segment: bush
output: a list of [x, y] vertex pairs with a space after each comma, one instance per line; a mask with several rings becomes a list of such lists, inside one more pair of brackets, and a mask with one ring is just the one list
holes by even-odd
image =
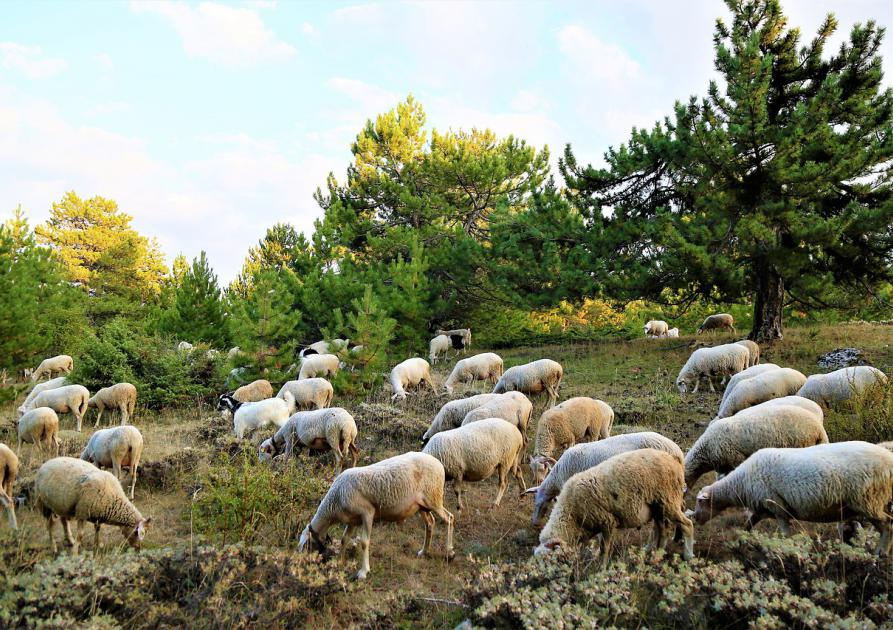
[[828, 411], [825, 420], [825, 427], [830, 441], [862, 440], [874, 443], [893, 439], [893, 384], [872, 386], [835, 410]]

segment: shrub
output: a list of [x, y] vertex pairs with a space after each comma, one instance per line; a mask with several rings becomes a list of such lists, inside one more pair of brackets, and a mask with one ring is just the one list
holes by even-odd
[[893, 383], [870, 387], [839, 408], [828, 412], [825, 419], [825, 428], [831, 441], [862, 440], [874, 443], [893, 439]]

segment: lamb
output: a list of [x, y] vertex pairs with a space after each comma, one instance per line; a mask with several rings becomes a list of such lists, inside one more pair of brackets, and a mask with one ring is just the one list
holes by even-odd
[[83, 417], [87, 410], [90, 397], [89, 391], [81, 385], [67, 385], [61, 387], [41, 392], [32, 401], [32, 407], [50, 407], [59, 414], [71, 413], [76, 417], [77, 431], [81, 431]]
[[21, 452], [23, 442], [33, 444], [42, 452], [55, 446], [55, 453], [58, 457], [60, 442], [58, 437], [59, 427], [59, 418], [55, 411], [48, 407], [38, 407], [27, 412], [19, 418], [17, 430], [18, 434], [18, 441], [17, 450]]
[[103, 412], [107, 409], [118, 409], [120, 416], [120, 424], [125, 426], [133, 415], [137, 397], [137, 391], [135, 386], [129, 383], [120, 383], [101, 389], [88, 400], [88, 408], [94, 408], [98, 410], [97, 418], [93, 426], [98, 428]]
[[8, 522], [11, 529], [17, 530], [17, 522], [15, 512], [15, 502], [13, 490], [18, 471], [18, 456], [6, 444], [0, 443], [0, 505], [7, 513]]
[[400, 363], [391, 370], [389, 378], [393, 391], [392, 400], [405, 400], [407, 395], [405, 390], [411, 387], [417, 386], [424, 382], [429, 386], [433, 393], [435, 390], [430, 371], [430, 366], [428, 362], [420, 358], [410, 358]]
[[546, 508], [550, 502], [558, 496], [562, 488], [569, 478], [578, 473], [598, 465], [609, 458], [620, 453], [639, 449], [650, 448], [667, 452], [682, 465], [684, 456], [680, 448], [671, 440], [655, 432], [641, 432], [613, 436], [600, 441], [574, 445], [564, 452], [557, 462], [551, 460], [554, 466], [550, 465], [548, 474], [540, 485], [527, 489], [525, 494], [535, 494], [535, 501], [532, 518], [532, 525], [539, 526]]
[[489, 418], [500, 418], [510, 423], [520, 431], [525, 449], [528, 441], [527, 436], [527, 430], [534, 406], [525, 395], [519, 392], [508, 392], [469, 412], [462, 421], [461, 426]]
[[480, 394], [466, 398], [450, 401], [443, 405], [432, 421], [430, 426], [422, 437], [423, 446], [434, 435], [442, 431], [459, 427], [468, 413], [492, 400], [499, 398], [502, 394]]
[[828, 437], [823, 427], [823, 421], [811, 412], [796, 406], [766, 406], [761, 413], [744, 413], [740, 416], [720, 419], [710, 424], [685, 456], [685, 480], [688, 487], [692, 487], [701, 476], [712, 470], [722, 474], [727, 474], [758, 450], [765, 448], [801, 448], [828, 443]]
[[335, 354], [314, 354], [306, 356], [302, 359], [299, 373], [298, 380], [303, 380], [308, 378], [319, 377], [327, 378], [335, 375], [340, 367], [340, 360]]
[[722, 405], [734, 389], [740, 382], [772, 370], [780, 369], [780, 366], [773, 363], [765, 363], [749, 367], [742, 371], [731, 376], [728, 381], [720, 404]]
[[683, 513], [683, 466], [676, 457], [662, 450], [644, 448], [621, 453], [610, 457], [594, 467], [574, 475], [564, 484], [548, 521], [540, 535], [540, 545], [533, 551], [536, 555], [547, 553], [563, 545], [575, 546], [601, 534], [601, 563], [603, 567], [608, 564], [617, 528], [638, 528], [650, 521], [654, 522], [649, 547], [657, 551], [664, 546], [667, 525], [674, 525], [681, 529], [684, 542], [684, 559], [693, 558], [693, 524]]
[[355, 466], [359, 452], [356, 443], [358, 430], [354, 418], [344, 408], [333, 408], [298, 412], [291, 416], [275, 435], [262, 443], [259, 448], [262, 461], [284, 453], [286, 459], [290, 458], [294, 450], [305, 446], [313, 450], [332, 450], [335, 458], [335, 475], [339, 474], [349, 453], [351, 457], [351, 466]]
[[613, 409], [603, 401], [586, 397], [576, 397], [568, 400], [542, 414], [536, 429], [534, 454], [530, 459], [530, 466], [536, 483], [542, 481], [546, 474], [548, 466], [555, 463], [553, 456], [556, 448], [567, 448], [583, 441], [592, 441], [609, 438], [614, 418]]
[[302, 380], [294, 380], [286, 382], [275, 397], [283, 399], [286, 392], [290, 392], [294, 398], [297, 409], [308, 409], [312, 408], [321, 409], [330, 405], [334, 395], [333, 387], [325, 378], [310, 378]]
[[742, 506], [750, 511], [746, 525], [748, 530], [765, 517], [774, 517], [783, 535], [790, 535], [790, 518], [812, 522], [838, 522], [842, 520], [857, 520], [871, 523], [881, 534], [877, 555], [890, 555], [893, 550], [893, 519], [887, 510], [893, 499], [893, 453], [877, 445], [859, 441], [848, 441], [802, 448], [767, 448], [756, 452], [727, 476], [702, 490], [698, 495], [694, 515], [698, 523], [705, 523], [728, 508]]
[[61, 387], [67, 384], [67, 380], [66, 377], [57, 377], [57, 378], [35, 384], [23, 403], [18, 409], [18, 413], [19, 417], [33, 407], [33, 399], [41, 392]]
[[441, 354], [446, 355], [451, 345], [450, 338], [441, 334], [431, 339], [429, 343], [429, 358], [432, 365], [436, 364], [438, 358]]
[[733, 334], [737, 335], [737, 331], [734, 326], [734, 319], [732, 315], [727, 313], [721, 313], [708, 316], [697, 330], [697, 334], [700, 334], [705, 331], [710, 330], [731, 330]]
[[237, 438], [242, 439], [247, 434], [272, 423], [281, 429], [295, 409], [295, 398], [290, 392], [285, 392], [282, 398], [270, 398], [265, 400], [249, 403], [242, 403], [236, 400], [232, 395], [226, 394], [221, 395], [218, 400], [218, 409], [227, 409], [233, 417], [234, 432]]
[[667, 339], [668, 338], [679, 338], [679, 329], [676, 327], [669, 329], [666, 334]]
[[433, 536], [435, 514], [447, 524], [446, 551], [447, 559], [453, 557], [453, 515], [443, 507], [445, 473], [443, 465], [433, 456], [417, 452], [409, 452], [368, 466], [349, 469], [337, 476], [319, 506], [314, 516], [301, 533], [299, 547], [302, 551], [315, 550], [327, 554], [328, 530], [338, 522], [347, 525], [341, 540], [341, 556], [346, 557], [349, 547], [348, 543], [359, 527], [362, 552], [361, 568], [356, 575], [357, 579], [365, 579], [370, 571], [369, 550], [372, 526], [375, 521], [401, 522], [420, 512], [425, 521], [426, 533], [423, 548], [417, 553], [420, 557], [429, 555]]
[[[798, 407], [815, 415], [819, 420], [823, 421], [824, 415], [821, 407], [811, 400], [795, 395], [771, 399], [762, 403], [743, 409], [730, 417], [739, 418], [748, 415], [757, 415], [765, 412], [767, 408], [778, 406], [793, 406]], [[720, 418], [714, 418], [710, 423], [711, 425]]]
[[123, 467], [129, 467], [131, 475], [130, 500], [133, 500], [139, 464], [143, 448], [143, 438], [139, 430], [132, 426], [120, 426], [112, 428], [97, 431], [93, 434], [81, 454], [80, 459], [88, 461], [100, 468], [111, 467], [116, 478], [120, 480]]
[[[47, 528], [53, 553], [57, 553], [57, 546], [52, 532], [55, 517], [60, 517], [67, 546], [76, 554], [82, 538], [82, 527], [85, 522], [92, 522], [94, 526], [94, 549], [98, 549], [101, 524], [119, 526], [129, 545], [138, 549], [152, 518], [145, 518], [127, 498], [119, 481], [112, 473], [100, 470], [90, 463], [70, 457], [57, 457], [44, 463], [37, 472], [34, 484], [34, 493], [39, 508], [47, 521]], [[78, 522], [77, 542], [72, 535], [70, 524], [71, 519]]]
[[702, 378], [706, 378], [711, 392], [716, 392], [712, 381], [712, 377], [720, 377], [724, 379], [744, 370], [749, 360], [750, 354], [746, 347], [735, 344], [724, 344], [716, 347], [698, 348], [692, 353], [686, 363], [680, 371], [676, 381], [677, 388], [680, 393], [685, 393], [690, 390], [692, 394], [697, 392]]
[[791, 368], [780, 368], [776, 370], [771, 370], [740, 382], [722, 403], [717, 414], [716, 418], [723, 418], [731, 416], [746, 408], [772, 399], [797, 393], [806, 381], [806, 377], [800, 372]]
[[867, 389], [877, 386], [886, 386], [887, 378], [883, 372], [871, 366], [856, 366], [841, 369], [825, 374], [818, 374], [810, 375], [797, 394], [826, 407], [833, 407], [863, 393]]
[[486, 380], [495, 385], [503, 374], [503, 361], [496, 353], [482, 353], [458, 361], [444, 384], [444, 389], [451, 394], [458, 383], [468, 383], [478, 380]]
[[265, 379], [258, 379], [248, 384], [240, 387], [235, 390], [232, 395], [236, 400], [243, 403], [252, 402], [256, 402], [268, 399], [273, 397], [273, 389], [271, 383]]
[[644, 332], [645, 336], [662, 337], [667, 335], [669, 327], [666, 321], [660, 320], [649, 320], [644, 326]]
[[749, 340], [742, 340], [734, 343], [736, 343], [745, 347], [748, 349], [750, 356], [748, 363], [748, 368], [759, 364], [759, 362], [761, 351], [760, 346], [756, 342]]
[[466, 352], [471, 345], [471, 329], [464, 329], [442, 330], [438, 329], [435, 334], [438, 335], [445, 335], [450, 339], [452, 346], [457, 352], [461, 351]]
[[73, 369], [73, 360], [71, 356], [67, 355], [60, 355], [50, 358], [44, 359], [35, 370], [31, 373], [31, 381], [37, 381], [46, 377], [52, 377], [58, 374], [70, 374]]
[[548, 395], [548, 406], [553, 407], [557, 401], [558, 393], [563, 375], [563, 368], [559, 363], [548, 359], [543, 359], [512, 367], [505, 371], [493, 389], [493, 393], [504, 393], [510, 391], [518, 391], [531, 396], [545, 391]]

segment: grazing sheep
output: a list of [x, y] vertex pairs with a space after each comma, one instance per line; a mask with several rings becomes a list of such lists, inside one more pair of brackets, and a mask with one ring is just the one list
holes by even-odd
[[701, 476], [712, 470], [722, 474], [727, 474], [758, 450], [765, 448], [801, 448], [827, 443], [828, 439], [821, 419], [801, 407], [777, 405], [765, 407], [761, 413], [744, 413], [740, 416], [719, 419], [710, 424], [685, 456], [685, 479], [688, 487], [692, 487]]
[[18, 409], [18, 416], [20, 416], [33, 407], [33, 399], [42, 392], [61, 387], [67, 384], [67, 380], [66, 377], [60, 377], [36, 384], [31, 390], [23, 403]]
[[268, 399], [273, 397], [273, 388], [270, 382], [265, 379], [258, 379], [248, 384], [240, 387], [233, 392], [232, 396], [238, 401], [243, 403], [252, 402], [256, 402]]
[[790, 535], [790, 518], [811, 522], [834, 522], [857, 520], [871, 523], [881, 534], [877, 555], [890, 555], [893, 549], [893, 519], [886, 509], [893, 501], [893, 453], [876, 445], [858, 441], [848, 441], [802, 448], [767, 448], [756, 452], [727, 476], [702, 490], [698, 495], [694, 517], [702, 525], [729, 507], [746, 507], [750, 512], [745, 526], [748, 530], [765, 517], [774, 517], [783, 535]]
[[780, 369], [780, 366], [772, 363], [765, 363], [752, 366], [730, 377], [726, 385], [720, 405], [722, 405], [737, 385], [738, 383], [772, 370]]
[[94, 428], [99, 426], [102, 414], [107, 409], [118, 409], [120, 416], [120, 425], [126, 425], [133, 414], [137, 397], [137, 391], [135, 386], [129, 383], [119, 383], [112, 386], [101, 389], [88, 400], [88, 408], [94, 408], [98, 410]]
[[400, 363], [391, 370], [389, 378], [393, 391], [392, 400], [406, 400], [406, 389], [420, 385], [423, 382], [427, 384], [433, 393], [435, 389], [431, 375], [429, 363], [423, 359], [419, 358], [410, 358]]
[[18, 470], [18, 456], [6, 444], [0, 443], [0, 505], [7, 513], [8, 522], [11, 529], [17, 530], [17, 522], [15, 512], [15, 502], [13, 490]]
[[649, 320], [644, 326], [644, 332], [645, 336], [658, 337], [662, 337], [667, 335], [669, 328], [667, 322], [660, 320]]
[[732, 333], [737, 335], [737, 331], [734, 326], [734, 319], [732, 315], [727, 313], [721, 313], [708, 316], [697, 330], [697, 334], [710, 330], [731, 330]]
[[21, 452], [23, 442], [35, 445], [42, 453], [45, 447], [47, 453], [54, 446], [58, 457], [60, 444], [58, 436], [59, 428], [59, 418], [55, 411], [48, 407], [39, 407], [30, 410], [19, 418], [17, 427], [18, 439], [17, 451]]
[[670, 454], [682, 465], [684, 456], [680, 448], [671, 440], [655, 432], [640, 432], [618, 435], [594, 442], [579, 444], [571, 447], [564, 452], [557, 462], [552, 461], [554, 466], [550, 465], [548, 474], [540, 485], [527, 489], [525, 494], [535, 493], [535, 502], [532, 518], [532, 525], [539, 526], [546, 508], [551, 501], [557, 497], [567, 480], [575, 474], [591, 468], [620, 453], [639, 449], [650, 448], [664, 451]]
[[499, 418], [490, 418], [439, 433], [433, 436], [422, 451], [435, 457], [443, 464], [447, 479], [452, 481], [457, 497], [459, 516], [464, 508], [463, 494], [465, 482], [475, 482], [485, 480], [498, 471], [499, 485], [492, 507], [499, 506], [506, 489], [510, 472], [519, 483], [521, 493], [526, 489], [520, 467], [520, 460], [523, 450], [523, 439], [517, 428]]
[[[37, 472], [34, 484], [34, 494], [39, 508], [46, 519], [51, 548], [56, 554], [57, 546], [52, 532], [55, 516], [60, 518], [67, 546], [76, 554], [82, 537], [82, 527], [85, 522], [92, 522], [94, 526], [94, 549], [98, 549], [100, 528], [104, 524], [119, 526], [129, 545], [138, 549], [152, 519], [143, 517], [127, 498], [119, 481], [112, 473], [100, 470], [88, 462], [68, 457], [57, 457], [44, 463]], [[70, 520], [78, 520], [78, 541], [71, 535]]]
[[870, 366], [857, 366], [844, 368], [825, 374], [818, 374], [810, 375], [796, 394], [806, 398], [826, 407], [833, 407], [863, 393], [866, 389], [879, 385], [887, 385], [887, 377], [882, 371]]
[[748, 368], [759, 364], [759, 362], [761, 351], [760, 346], [756, 342], [749, 340], [742, 340], [734, 343], [736, 343], [743, 346], [748, 349], [750, 355], [748, 363]]
[[294, 397], [290, 392], [286, 392], [282, 398], [271, 398], [261, 401], [249, 403], [241, 403], [232, 396], [228, 394], [221, 395], [218, 400], [218, 409], [227, 409], [233, 416], [234, 431], [237, 438], [242, 439], [245, 435], [270, 424], [282, 427], [294, 411], [295, 405]]
[[482, 353], [458, 361], [444, 384], [444, 389], [451, 394], [458, 383], [468, 383], [478, 380], [485, 380], [495, 385], [503, 374], [503, 360], [496, 353]]
[[469, 412], [462, 421], [461, 426], [489, 418], [500, 418], [510, 423], [520, 431], [525, 449], [527, 444], [527, 430], [534, 406], [525, 395], [519, 392], [508, 392]]
[[[798, 407], [815, 415], [819, 420], [823, 421], [824, 415], [821, 407], [813, 401], [797, 395], [792, 395], [772, 399], [744, 409], [730, 417], [739, 418], [748, 415], [754, 415], [764, 413], [767, 408], [779, 406], [793, 406]], [[711, 425], [720, 418], [714, 418], [710, 423]]]
[[791, 368], [780, 368], [776, 370], [771, 370], [740, 382], [729, 396], [722, 402], [716, 417], [723, 418], [731, 416], [744, 409], [771, 399], [796, 394], [806, 381], [806, 376], [800, 372]]
[[302, 380], [315, 377], [329, 378], [334, 376], [337, 372], [340, 366], [340, 361], [337, 355], [331, 354], [315, 354], [305, 356], [301, 362], [298, 380]]
[[121, 426], [97, 431], [91, 437], [79, 458], [88, 461], [100, 468], [112, 468], [116, 479], [121, 480], [123, 467], [129, 467], [131, 475], [130, 500], [133, 500], [139, 464], [143, 448], [143, 438], [139, 430], [133, 426]]
[[511, 391], [519, 391], [528, 395], [533, 395], [543, 392], [548, 393], [548, 406], [553, 407], [557, 401], [558, 394], [563, 374], [563, 369], [561, 365], [553, 360], [543, 359], [512, 367], [505, 371], [493, 389], [493, 393], [503, 393]]
[[425, 521], [426, 531], [424, 546], [418, 553], [419, 557], [429, 555], [434, 531], [434, 513], [447, 524], [446, 557], [453, 557], [453, 515], [443, 507], [445, 473], [443, 465], [433, 456], [416, 452], [410, 452], [366, 466], [346, 470], [336, 477], [310, 522], [301, 533], [299, 546], [301, 550], [315, 550], [327, 553], [328, 530], [338, 522], [347, 526], [341, 539], [341, 555], [345, 558], [350, 547], [348, 543], [359, 527], [362, 562], [356, 579], [365, 579], [370, 571], [369, 551], [372, 526], [375, 521], [401, 522], [420, 512]]
[[429, 345], [429, 358], [432, 365], [436, 364], [438, 358], [441, 354], [446, 355], [451, 345], [450, 338], [445, 335], [438, 335], [430, 340]]
[[699, 348], [694, 351], [680, 371], [676, 381], [677, 388], [680, 393], [697, 393], [702, 378], [706, 379], [711, 392], [716, 392], [711, 379], [717, 377], [727, 378], [746, 369], [750, 354], [747, 348], [737, 344], [724, 344], [716, 347]]
[[545, 477], [548, 466], [555, 463], [553, 456], [556, 448], [567, 448], [581, 442], [609, 438], [614, 418], [613, 409], [606, 403], [600, 400], [587, 397], [576, 397], [568, 400], [542, 414], [536, 429], [534, 453], [530, 460], [530, 465], [536, 484]]
[[434, 435], [442, 431], [459, 427], [468, 413], [492, 400], [499, 398], [502, 394], [480, 394], [471, 397], [450, 401], [443, 405], [422, 437], [423, 446]]
[[471, 329], [453, 329], [451, 330], [438, 330], [434, 333], [437, 335], [444, 335], [450, 338], [452, 346], [457, 352], [461, 351], [466, 352], [471, 345]]
[[193, 344], [185, 341], [178, 342], [177, 348], [178, 352], [187, 353], [191, 352], [194, 348]]
[[71, 413], [76, 417], [77, 432], [81, 431], [83, 417], [87, 411], [90, 394], [86, 388], [80, 385], [68, 385], [44, 391], [37, 395], [32, 402], [32, 407], [50, 407], [59, 414]]
[[601, 535], [601, 565], [608, 564], [617, 529], [638, 528], [652, 520], [653, 528], [648, 547], [657, 550], [664, 547], [667, 524], [674, 524], [681, 529], [684, 541], [684, 559], [693, 558], [693, 524], [683, 513], [683, 467], [676, 457], [662, 450], [646, 448], [621, 453], [610, 457], [594, 467], [574, 475], [564, 484], [548, 521], [540, 535], [540, 544], [533, 552], [538, 555], [564, 545], [575, 546], [587, 541], [597, 534]]
[[286, 459], [290, 458], [295, 448], [300, 449], [303, 445], [313, 450], [332, 450], [335, 458], [335, 475], [339, 474], [349, 453], [351, 457], [351, 466], [355, 466], [359, 452], [356, 441], [358, 431], [354, 418], [344, 408], [331, 408], [297, 412], [277, 431], [275, 435], [262, 443], [259, 448], [262, 461], [284, 453]]
[[667, 339], [668, 338], [679, 338], [679, 329], [675, 327], [670, 329], [669, 329], [666, 334]]
[[283, 399], [286, 392], [290, 392], [294, 398], [297, 409], [308, 409], [313, 408], [320, 409], [328, 407], [333, 399], [334, 393], [333, 386], [324, 378], [309, 378], [302, 380], [294, 380], [286, 382], [275, 397]]
[[67, 355], [60, 355], [50, 358], [44, 359], [36, 369], [31, 374], [31, 381], [37, 381], [46, 377], [52, 377], [58, 374], [70, 374], [73, 369], [73, 360], [71, 356]]

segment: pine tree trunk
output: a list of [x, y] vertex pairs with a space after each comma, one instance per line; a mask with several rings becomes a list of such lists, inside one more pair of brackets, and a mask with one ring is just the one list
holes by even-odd
[[766, 264], [757, 264], [757, 289], [754, 310], [753, 327], [748, 338], [760, 342], [779, 340], [783, 338], [782, 327], [782, 316], [785, 292], [783, 279], [772, 265]]

